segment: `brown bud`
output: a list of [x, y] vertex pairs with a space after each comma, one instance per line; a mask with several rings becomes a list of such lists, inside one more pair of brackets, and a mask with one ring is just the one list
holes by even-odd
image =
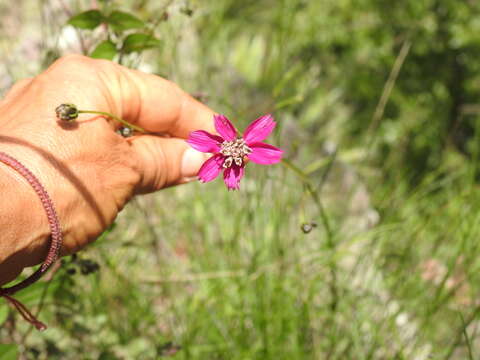
[[317, 228], [317, 223], [315, 222], [311, 222], [309, 223], [304, 223], [301, 225], [301, 229], [303, 233], [307, 234], [311, 232], [316, 226]]
[[71, 122], [75, 121], [78, 117], [78, 110], [75, 104], [61, 104], [55, 109], [56, 115], [59, 120]]

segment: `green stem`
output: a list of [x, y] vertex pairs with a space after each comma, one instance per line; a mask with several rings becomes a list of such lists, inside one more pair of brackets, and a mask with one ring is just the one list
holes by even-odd
[[292, 163], [289, 160], [283, 159], [282, 158], [281, 163], [290, 170], [294, 172], [302, 181], [305, 184], [311, 185], [311, 181], [309, 180], [308, 175], [303, 172], [302, 170], [297, 167]]
[[117, 121], [130, 128], [143, 133], [147, 132], [142, 128], [138, 126], [132, 124], [110, 113], [106, 112], [90, 110], [78, 110], [78, 113], [86, 113], [102, 115], [108, 117], [112, 118], [112, 119]]
[[[336, 247], [334, 236], [334, 233], [329, 218], [321, 200], [319, 193], [314, 185], [309, 178], [307, 174], [288, 160], [282, 158], [282, 164], [297, 175], [303, 183], [307, 192], [308, 192], [314, 201], [319, 211], [321, 220], [326, 233], [328, 249], [332, 252], [332, 257]], [[330, 263], [330, 270], [331, 280], [329, 283], [330, 292], [332, 297], [330, 304], [330, 309], [334, 315], [337, 309], [339, 298], [337, 283], [337, 265], [333, 257]], [[333, 157], [327, 170], [328, 172], [334, 159]]]
[[298, 176], [305, 186], [307, 191], [313, 199], [320, 213], [321, 218], [327, 234], [328, 243], [329, 247], [333, 248], [333, 232], [327, 215], [319, 196], [318, 192], [306, 173], [305, 173], [291, 162], [285, 159], [282, 159], [282, 164]]

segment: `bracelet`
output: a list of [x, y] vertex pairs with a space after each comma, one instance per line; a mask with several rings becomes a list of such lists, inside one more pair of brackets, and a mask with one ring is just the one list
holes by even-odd
[[51, 241], [49, 250], [46, 258], [42, 265], [29, 277], [17, 284], [6, 288], [0, 288], [0, 297], [4, 297], [8, 301], [17, 309], [23, 318], [33, 325], [39, 330], [44, 330], [48, 327], [37, 319], [22, 303], [10, 296], [19, 290], [23, 289], [37, 281], [55, 262], [58, 258], [63, 239], [63, 236], [57, 214], [52, 201], [48, 194], [36, 176], [21, 163], [17, 160], [6, 153], [0, 152], [0, 161], [13, 169], [27, 180], [38, 196], [46, 213], [51, 233]]

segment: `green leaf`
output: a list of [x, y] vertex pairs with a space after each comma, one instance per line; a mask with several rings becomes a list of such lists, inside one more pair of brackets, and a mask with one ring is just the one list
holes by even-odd
[[85, 29], [93, 29], [102, 23], [105, 19], [101, 12], [97, 10], [89, 10], [76, 15], [75, 15], [68, 20], [68, 24], [78, 28]]
[[17, 345], [13, 344], [0, 344], [0, 360], [14, 360], [18, 359], [18, 350]]
[[138, 28], [141, 28], [145, 26], [144, 22], [132, 15], [128, 13], [119, 11], [113, 11], [110, 15], [107, 20], [106, 20], [115, 31], [121, 31]]
[[140, 33], [134, 33], [136, 34], [131, 34], [126, 37], [123, 44], [123, 51], [127, 53], [144, 51], [143, 50], [157, 46], [160, 44], [160, 40], [151, 35]]
[[117, 50], [115, 44], [109, 40], [106, 40], [97, 45], [95, 49], [91, 52], [90, 57], [99, 59], [103, 59], [112, 60], [116, 54]]

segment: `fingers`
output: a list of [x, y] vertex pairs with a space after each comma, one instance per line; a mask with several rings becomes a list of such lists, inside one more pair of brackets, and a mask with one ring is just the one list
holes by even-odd
[[197, 174], [199, 169], [208, 156], [193, 150], [185, 141], [191, 131], [204, 130], [215, 134], [213, 111], [193, 98], [173, 83], [160, 77], [129, 69], [109, 61], [93, 59], [76, 55], [61, 58], [44, 73], [39, 82], [47, 87], [47, 91], [36, 92], [43, 94], [56, 103], [69, 102], [75, 103], [82, 109], [110, 112], [148, 131], [170, 136], [143, 135], [128, 140], [138, 156], [142, 181], [135, 191], [142, 193], [154, 191], [164, 187], [185, 182]]
[[187, 138], [190, 132], [202, 129], [211, 132], [215, 132], [213, 121], [214, 112], [206, 106], [193, 98], [173, 83], [160, 77], [121, 67], [117, 67], [122, 74], [120, 78], [123, 83], [120, 88], [122, 91], [119, 97], [123, 104], [122, 115], [127, 120], [153, 132], [166, 132], [176, 137]]
[[138, 157], [142, 174], [142, 180], [136, 190], [137, 193], [145, 193], [154, 191], [169, 186], [187, 182], [195, 178], [201, 166], [208, 156], [191, 148], [184, 139], [174, 138], [167, 138], [149, 135], [143, 135], [131, 140], [132, 147]]
[[[59, 92], [59, 84], [68, 85], [66, 90], [79, 92], [81, 96], [87, 96], [98, 99], [96, 105], [102, 108], [93, 110], [108, 111], [151, 132], [166, 133], [176, 137], [187, 138], [191, 131], [203, 129], [214, 133], [213, 118], [213, 111], [193, 98], [172, 82], [157, 76], [126, 68], [110, 61], [93, 59], [77, 55], [71, 55], [60, 59], [46, 71], [48, 81], [55, 86], [55, 92]], [[78, 98], [73, 94], [67, 100], [74, 99]], [[75, 89], [70, 85], [75, 83]], [[97, 94], [101, 93], [100, 100]]]

